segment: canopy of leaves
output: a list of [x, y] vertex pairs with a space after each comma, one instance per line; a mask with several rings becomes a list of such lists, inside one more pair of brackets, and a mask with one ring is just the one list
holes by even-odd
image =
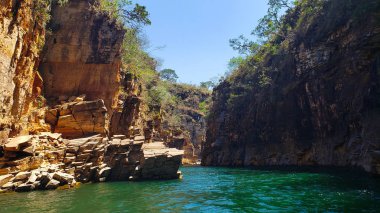
[[160, 72], [159, 74], [161, 79], [168, 81], [173, 83], [177, 81], [178, 77], [178, 76], [175, 71], [176, 70], [170, 69], [165, 69], [161, 71]]
[[99, 0], [99, 4], [97, 6], [97, 10], [106, 12], [112, 17], [119, 21], [121, 23], [129, 27], [137, 29], [142, 25], [150, 25], [151, 23], [149, 18], [149, 14], [146, 9], [146, 7], [138, 4], [134, 4], [129, 0]]

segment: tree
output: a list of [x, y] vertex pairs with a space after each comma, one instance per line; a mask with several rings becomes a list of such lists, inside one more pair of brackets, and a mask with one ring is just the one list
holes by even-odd
[[239, 54], [245, 55], [249, 56], [248, 55], [254, 54], [259, 50], [260, 46], [259, 44], [246, 38], [242, 35], [241, 34], [238, 38], [232, 39], [229, 40], [230, 46], [231, 46], [233, 50], [235, 50], [239, 52]]
[[244, 62], [244, 58], [240, 56], [236, 57], [231, 58], [228, 64], [228, 68], [229, 72], [231, 72], [238, 68], [239, 68], [240, 65]]
[[132, 28], [137, 29], [142, 25], [149, 25], [152, 23], [151, 22], [149, 18], [149, 14], [147, 11], [145, 6], [142, 6], [138, 4], [133, 4], [131, 0], [100, 0], [98, 6], [97, 6], [99, 10], [108, 12], [108, 14], [124, 24]]
[[279, 15], [282, 9], [286, 8], [287, 9], [291, 8], [290, 0], [268, 0], [268, 3], [269, 7], [267, 13], [264, 17], [260, 19], [258, 24], [254, 30], [253, 29], [252, 34], [266, 40], [270, 38], [272, 35], [277, 34], [279, 33], [279, 29], [281, 25], [281, 16]]
[[201, 82], [200, 83], [200, 87], [209, 89], [215, 87], [215, 83], [210, 80], [209, 81]]
[[239, 54], [248, 55], [253, 55], [257, 53], [260, 49], [262, 45], [268, 41], [272, 36], [276, 35], [283, 36], [280, 30], [281, 22], [281, 18], [280, 13], [284, 8], [289, 9], [293, 0], [268, 0], [268, 5], [269, 7], [267, 13], [264, 17], [260, 19], [258, 24], [255, 28], [250, 34], [256, 36], [259, 38], [257, 41], [252, 41], [248, 39], [241, 35], [237, 38], [231, 39], [229, 41], [231, 47], [239, 52]]
[[177, 82], [178, 76], [175, 71], [176, 70], [170, 69], [163, 69], [165, 70], [161, 70], [159, 73], [161, 79], [166, 80], [173, 83]]

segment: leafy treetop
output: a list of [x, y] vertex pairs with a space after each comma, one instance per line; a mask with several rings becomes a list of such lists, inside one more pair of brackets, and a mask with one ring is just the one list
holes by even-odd
[[177, 82], [178, 76], [175, 71], [176, 70], [170, 69], [163, 69], [165, 70], [161, 70], [159, 74], [161, 79], [174, 83]]

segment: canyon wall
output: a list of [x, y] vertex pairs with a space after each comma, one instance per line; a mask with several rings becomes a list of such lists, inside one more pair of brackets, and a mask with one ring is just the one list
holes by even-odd
[[[211, 101], [211, 95], [209, 90], [205, 88], [196, 87], [184, 84], [173, 84], [169, 92], [177, 98], [177, 104], [172, 107], [172, 113], [177, 116], [178, 122], [177, 131], [173, 131], [173, 137], [168, 139], [168, 146], [175, 147], [184, 150], [183, 164], [198, 164], [201, 157], [201, 150], [206, 138], [206, 118], [209, 105]], [[171, 130], [170, 125], [163, 123], [163, 131]]]
[[[99, 2], [91, 0], [71, 0], [63, 5], [58, 5], [56, 1], [5, 1], [0, 2], [0, 115], [0, 191], [27, 191], [43, 189], [55, 189], [61, 186], [71, 187], [76, 186], [76, 182], [154, 179], [178, 179], [182, 175], [178, 171], [184, 151], [166, 147], [163, 142], [151, 140], [143, 134], [152, 131], [144, 116], [145, 107], [140, 98], [143, 87], [137, 78], [133, 78], [123, 71], [121, 57], [126, 29], [106, 12], [95, 6]], [[45, 32], [47, 36], [45, 43]]]
[[125, 32], [122, 26], [113, 19], [108, 18], [108, 16], [100, 12], [95, 10], [89, 1], [75, 0], [70, 0], [68, 4], [62, 7], [57, 5], [52, 7], [52, 17], [48, 26], [52, 31], [51, 35], [47, 37], [41, 68], [43, 75], [45, 96], [50, 101], [61, 101], [72, 96], [86, 95], [87, 100], [103, 99], [108, 110], [116, 106], [117, 102], [120, 83], [121, 48]]
[[39, 53], [43, 46], [45, 38], [45, 34], [44, 21], [41, 12], [46, 5], [40, 5], [31, 0], [19, 1], [5, 0], [0, 2], [0, 101], [0, 144], [4, 142], [9, 137], [21, 133], [26, 134], [40, 130], [47, 130], [49, 127], [43, 124], [43, 111], [35, 110], [43, 105], [44, 100], [41, 96], [42, 87], [42, 79], [37, 70], [40, 58]]
[[[203, 154], [202, 164], [218, 166], [272, 166], [276, 165], [339, 166], [359, 167], [369, 172], [380, 174], [380, 36], [379, 1], [337, 1], [325, 1], [321, 11], [311, 19], [298, 20], [299, 28], [288, 34], [278, 54], [267, 55], [263, 62], [258, 65], [254, 63], [247, 68], [240, 68], [241, 74], [233, 81], [224, 81], [214, 90], [212, 111], [208, 121], [207, 140]], [[290, 25], [297, 21], [297, 12], [287, 16]], [[264, 70], [270, 80], [268, 84], [263, 83]], [[253, 66], [259, 66], [258, 71], [250, 72]]]

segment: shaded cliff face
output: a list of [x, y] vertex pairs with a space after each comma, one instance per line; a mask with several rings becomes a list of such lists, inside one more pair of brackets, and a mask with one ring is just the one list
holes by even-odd
[[42, 124], [43, 114], [35, 109], [43, 106], [43, 99], [40, 97], [42, 88], [42, 80], [37, 71], [39, 60], [39, 53], [44, 43], [45, 37], [45, 32], [43, 22], [40, 18], [41, 14], [37, 14], [37, 12], [43, 12], [43, 6], [31, 0], [21, 1], [16, 1], [6, 0], [0, 2], [0, 85], [0, 144], [4, 142], [9, 135], [15, 135], [19, 133], [27, 133], [39, 130], [44, 130], [48, 127]]
[[68, 4], [63, 7], [55, 6], [52, 10], [52, 18], [49, 25], [52, 30], [52, 34], [47, 39], [41, 69], [43, 72], [45, 95], [48, 100], [55, 101], [62, 97], [78, 96], [84, 94], [87, 100], [103, 99], [107, 108], [110, 109], [117, 104], [118, 93], [120, 82], [119, 72], [121, 64], [120, 53], [125, 31], [115, 21], [100, 13], [93, 10], [90, 1], [70, 0]]
[[[260, 86], [260, 73], [254, 74], [240, 70], [243, 74], [233, 82], [223, 82], [214, 91], [212, 112], [208, 122], [207, 140], [202, 161], [203, 165], [249, 166], [266, 165], [323, 165], [360, 167], [369, 172], [380, 174], [380, 81], [380, 35], [379, 16], [372, 11], [379, 11], [379, 1], [368, 1], [364, 3], [360, 1], [328, 1], [322, 9], [323, 13], [318, 14], [310, 23], [302, 22], [303, 27], [288, 38], [289, 46], [278, 55], [268, 56], [259, 69], [265, 69], [272, 80], [270, 85]], [[247, 90], [236, 87], [242, 82], [251, 87]], [[364, 11], [358, 16], [357, 11]], [[232, 99], [232, 94], [238, 96]]]
[[[173, 84], [170, 89], [170, 93], [176, 97], [177, 101], [177, 105], [172, 106], [171, 113], [177, 117], [179, 122], [177, 128], [178, 130], [173, 132], [173, 137], [168, 139], [168, 145], [176, 148], [183, 149], [185, 153], [183, 160], [183, 164], [195, 164], [200, 159], [202, 146], [206, 139], [206, 115], [211, 99], [210, 100], [211, 95], [208, 89], [201, 88], [187, 85]], [[166, 131], [172, 127], [164, 122], [162, 131]], [[165, 115], [164, 120], [165, 122]]]

